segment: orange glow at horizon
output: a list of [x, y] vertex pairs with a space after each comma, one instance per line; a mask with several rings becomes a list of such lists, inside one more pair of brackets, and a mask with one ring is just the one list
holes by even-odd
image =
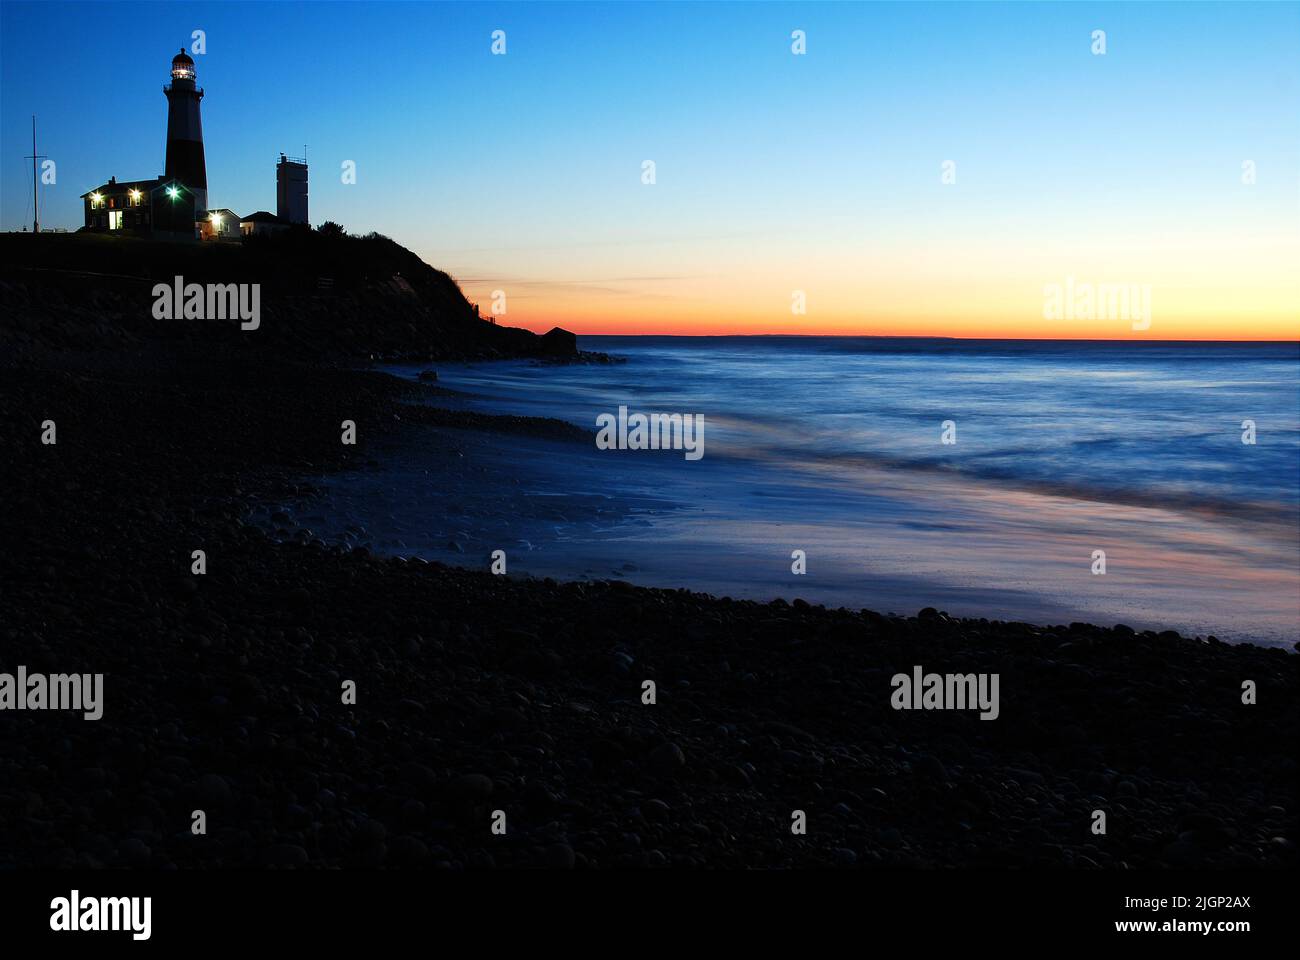
[[739, 321], [727, 318], [670, 319], [663, 316], [611, 319], [607, 314], [587, 317], [575, 312], [552, 315], [546, 312], [522, 313], [497, 319], [502, 325], [518, 327], [542, 334], [557, 326], [580, 336], [837, 336], [1031, 340], [1077, 340], [1226, 341], [1257, 342], [1300, 341], [1296, 320], [1262, 320], [1251, 324], [1247, 333], [1238, 325], [1226, 332], [1222, 322], [1214, 318], [1167, 323], [1157, 330], [1136, 331], [1121, 321], [1100, 327], [1097, 323], [1062, 325], [1045, 330], [1042, 324], [1015, 324], [997, 320], [945, 323], [942, 319], [881, 317], [802, 326], [785, 322]]
[[[955, 304], [947, 310], [921, 296], [911, 309], [897, 302], [881, 303], [874, 309], [854, 309], [841, 305], [818, 307], [816, 290], [807, 291], [807, 313], [799, 316], [790, 311], [791, 293], [775, 292], [766, 310], [753, 302], [741, 304], [644, 300], [625, 297], [520, 296], [508, 300], [508, 311], [496, 322], [541, 333], [558, 326], [579, 335], [649, 335], [704, 336], [765, 335], [924, 337], [988, 339], [1300, 341], [1300, 308], [1288, 309], [1261, 297], [1226, 304], [1207, 294], [1191, 302], [1162, 303], [1158, 288], [1152, 292], [1148, 324], [1138, 317], [1115, 314], [1097, 318], [1044, 318], [1043, 296], [988, 297], [977, 306]], [[490, 291], [465, 290], [489, 317]], [[1290, 295], [1290, 303], [1300, 302], [1300, 297]]]
[[[1088, 229], [1029, 246], [992, 230], [984, 237], [953, 230], [940, 241], [895, 236], [890, 242], [810, 242], [795, 237], [743, 244], [691, 242], [656, 247], [552, 250], [496, 264], [497, 270], [462, 282], [466, 295], [488, 316], [494, 290], [506, 291], [508, 310], [497, 322], [543, 333], [556, 325], [581, 335], [813, 335], [1096, 340], [1300, 340], [1300, 235], [1284, 230], [1251, 234], [1239, 229], [1223, 228], [1194, 235], [1165, 236], [1157, 243]], [[802, 293], [804, 313], [794, 309]]]

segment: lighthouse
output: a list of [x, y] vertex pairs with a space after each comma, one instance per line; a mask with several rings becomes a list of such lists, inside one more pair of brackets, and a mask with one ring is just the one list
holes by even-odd
[[207, 184], [200, 107], [203, 90], [196, 87], [196, 75], [194, 60], [182, 48], [171, 62], [171, 84], [163, 88], [168, 101], [168, 126], [165, 165], [165, 176], [179, 181], [194, 194], [196, 219], [204, 219], [207, 209]]

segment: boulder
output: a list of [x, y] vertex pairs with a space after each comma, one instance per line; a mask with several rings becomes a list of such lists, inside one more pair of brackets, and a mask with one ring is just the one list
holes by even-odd
[[540, 353], [547, 356], [562, 356], [569, 357], [578, 355], [576, 335], [559, 327], [554, 327], [540, 338]]

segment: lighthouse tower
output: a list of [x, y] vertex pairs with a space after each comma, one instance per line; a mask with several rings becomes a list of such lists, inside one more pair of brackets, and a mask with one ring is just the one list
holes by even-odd
[[207, 207], [207, 183], [200, 109], [203, 90], [197, 87], [194, 60], [182, 49], [171, 62], [171, 84], [163, 88], [168, 101], [168, 127], [164, 176], [178, 180], [195, 195], [196, 220], [205, 218]]

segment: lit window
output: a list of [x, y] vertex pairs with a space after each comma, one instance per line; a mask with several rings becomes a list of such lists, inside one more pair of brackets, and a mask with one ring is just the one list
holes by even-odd
[[121, 210], [115, 210], [109, 212], [108, 219], [108, 226], [110, 230], [117, 230], [122, 228], [123, 214]]

